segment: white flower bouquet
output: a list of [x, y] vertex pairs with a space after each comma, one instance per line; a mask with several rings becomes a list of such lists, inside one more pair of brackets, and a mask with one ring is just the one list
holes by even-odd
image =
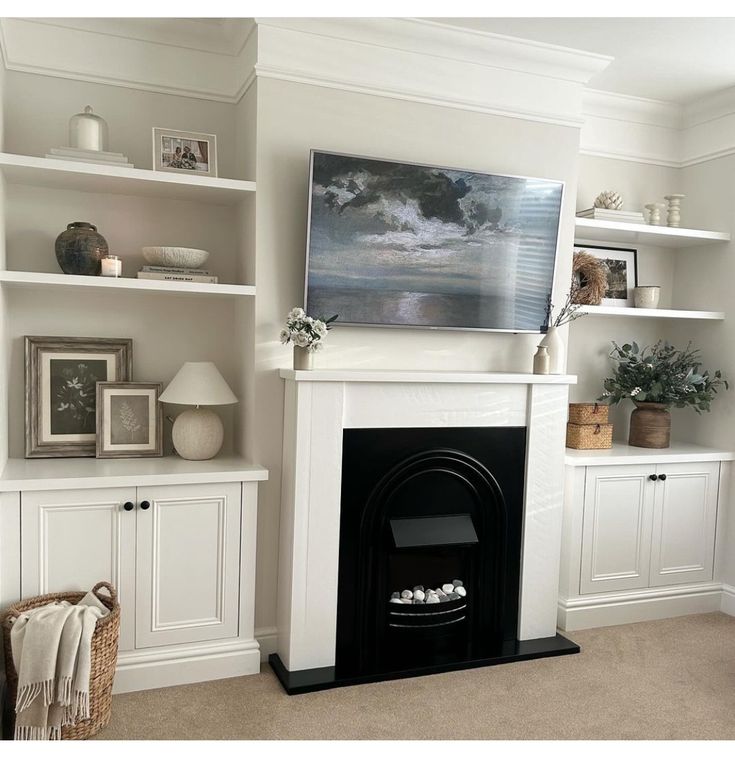
[[321, 319], [308, 316], [302, 308], [296, 307], [287, 314], [286, 327], [280, 332], [280, 341], [284, 344], [293, 343], [296, 347], [305, 348], [310, 354], [322, 349], [323, 341], [338, 315], [333, 316], [327, 319]]

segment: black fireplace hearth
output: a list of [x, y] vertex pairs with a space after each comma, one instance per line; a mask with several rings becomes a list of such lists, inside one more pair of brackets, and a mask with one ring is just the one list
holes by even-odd
[[448, 428], [344, 429], [343, 448], [337, 616], [336, 666], [289, 673], [277, 655], [270, 656], [271, 664], [289, 693], [577, 652], [580, 648], [561, 636], [525, 641], [517, 641], [526, 441], [526, 428]]

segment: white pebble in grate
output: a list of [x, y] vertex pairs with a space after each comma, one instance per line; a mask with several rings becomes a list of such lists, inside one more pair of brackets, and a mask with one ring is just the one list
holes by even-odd
[[414, 600], [418, 601], [422, 601], [425, 600], [426, 595], [422, 589], [418, 589], [414, 590]]
[[412, 599], [413, 597], [413, 592], [407, 589], [406, 589], [401, 592], [401, 598], [406, 599]]
[[466, 597], [467, 593], [466, 589], [462, 586], [456, 586], [455, 589], [455, 593], [456, 593], [461, 597]]

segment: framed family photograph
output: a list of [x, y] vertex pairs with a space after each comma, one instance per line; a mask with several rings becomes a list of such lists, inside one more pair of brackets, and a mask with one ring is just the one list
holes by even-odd
[[125, 338], [86, 338], [25, 336], [25, 454], [26, 458], [95, 456], [96, 440], [96, 383], [109, 381], [127, 381], [132, 375], [132, 340]]
[[97, 424], [96, 457], [101, 458], [158, 457], [163, 455], [162, 436], [162, 407], [159, 399], [162, 389], [162, 383], [126, 382], [99, 382], [96, 389], [96, 414]]
[[216, 136], [211, 134], [181, 131], [162, 128], [153, 128], [153, 169], [157, 171], [174, 172], [216, 177], [217, 170]]
[[587, 245], [575, 245], [574, 252], [584, 251], [601, 261], [604, 267], [607, 280], [607, 285], [605, 293], [600, 304], [604, 306], [634, 306], [633, 290], [637, 285], [637, 249]]

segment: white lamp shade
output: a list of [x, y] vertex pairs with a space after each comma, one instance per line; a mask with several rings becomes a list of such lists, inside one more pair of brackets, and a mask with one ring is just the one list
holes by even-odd
[[213, 362], [186, 362], [177, 373], [160, 397], [160, 401], [168, 403], [192, 405], [223, 405], [237, 403], [238, 400], [216, 367]]

